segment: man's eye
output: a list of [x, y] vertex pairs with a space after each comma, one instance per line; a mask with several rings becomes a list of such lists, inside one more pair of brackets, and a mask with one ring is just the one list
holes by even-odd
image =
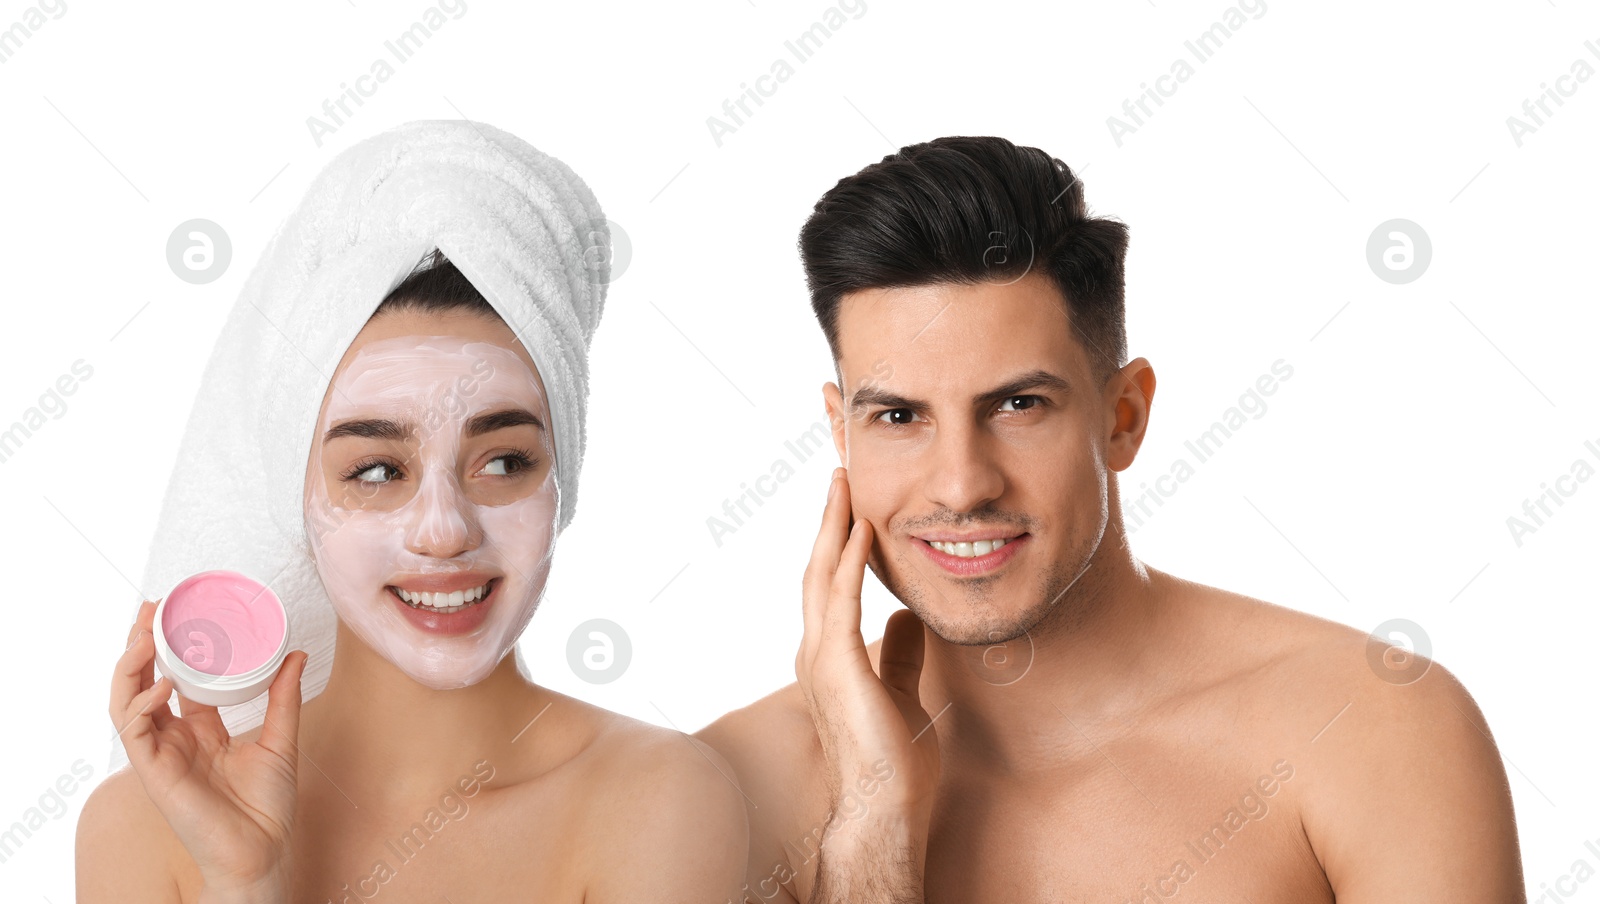
[[[1000, 410], [1008, 410], [1013, 411], [1022, 410], [1026, 410], [1036, 406], [1041, 401], [1038, 396], [1030, 395], [1011, 396], [1003, 402]], [[1005, 406], [1019, 402], [1023, 404], [1008, 408]]]
[[902, 426], [912, 423], [915, 413], [909, 409], [902, 408], [887, 410], [878, 414], [874, 419], [890, 426]]

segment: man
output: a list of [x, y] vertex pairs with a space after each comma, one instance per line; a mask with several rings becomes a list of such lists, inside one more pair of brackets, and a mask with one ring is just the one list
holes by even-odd
[[[907, 147], [835, 185], [817, 204], [799, 239], [811, 296], [838, 370], [823, 392], [840, 460], [804, 584], [805, 635], [796, 662], [798, 682], [719, 720], [698, 733], [736, 768], [752, 806], [748, 902], [1170, 901], [1372, 903], [1397, 899], [1497, 903], [1525, 900], [1509, 783], [1481, 712], [1448, 670], [1338, 624], [1165, 574], [1138, 561], [1126, 545], [1117, 474], [1132, 465], [1148, 425], [1157, 380], [1145, 358], [1127, 360], [1123, 305], [1126, 226], [1088, 214], [1080, 181], [1048, 153], [995, 138], [953, 137]], [[862, 643], [859, 594], [866, 566], [909, 608], [890, 617], [880, 646]]]

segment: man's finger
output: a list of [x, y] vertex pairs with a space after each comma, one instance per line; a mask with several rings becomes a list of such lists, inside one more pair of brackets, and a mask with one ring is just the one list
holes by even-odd
[[866, 562], [872, 541], [872, 527], [868, 521], [861, 519], [852, 527], [827, 596], [827, 608], [823, 618], [823, 636], [832, 638], [834, 642], [844, 642], [861, 649], [864, 657], [865, 647], [860, 633], [861, 617], [861, 593]]
[[925, 639], [923, 622], [908, 609], [901, 609], [890, 614], [880, 648], [879, 667], [881, 680], [888, 686], [908, 696], [920, 706], [920, 677], [925, 657]]
[[835, 468], [822, 521], [805, 574], [803, 585], [803, 616], [806, 634], [814, 637], [820, 630], [826, 595], [836, 572], [848, 531], [849, 496], [847, 483], [841, 476], [843, 469]]

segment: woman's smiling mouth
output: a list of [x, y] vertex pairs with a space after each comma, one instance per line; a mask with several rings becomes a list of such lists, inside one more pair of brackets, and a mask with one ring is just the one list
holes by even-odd
[[[409, 586], [387, 585], [385, 589], [405, 617], [414, 627], [431, 634], [450, 636], [471, 632], [486, 620], [491, 605], [499, 598], [498, 590], [502, 577], [485, 578], [482, 574], [462, 574], [447, 576], [438, 575], [403, 578], [401, 583]], [[462, 587], [467, 581], [480, 582], [470, 586]]]
[[487, 596], [493, 580], [484, 584], [465, 590], [444, 592], [411, 591], [392, 586], [388, 588], [409, 605], [424, 610], [447, 614], [457, 611]]

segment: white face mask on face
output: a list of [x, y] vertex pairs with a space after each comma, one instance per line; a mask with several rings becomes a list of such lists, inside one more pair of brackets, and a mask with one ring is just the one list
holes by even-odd
[[[517, 352], [496, 344], [445, 336], [408, 336], [377, 341], [363, 347], [335, 379], [315, 435], [305, 491], [305, 525], [319, 575], [339, 618], [371, 648], [419, 683], [438, 690], [467, 686], [483, 680], [514, 646], [540, 601], [551, 566], [559, 503], [549, 405], [535, 373]], [[467, 575], [469, 586], [489, 582], [489, 594], [452, 612], [408, 604], [391, 587], [418, 589], [420, 576]], [[364, 455], [339, 454], [337, 471], [324, 472], [324, 444], [329, 428], [354, 420], [381, 419], [412, 427], [410, 439], [333, 439], [334, 444], [359, 446]], [[464, 435], [468, 422], [482, 414], [520, 408], [536, 416], [544, 428], [501, 429], [472, 438]], [[530, 449], [527, 438], [535, 432], [540, 439]]]

